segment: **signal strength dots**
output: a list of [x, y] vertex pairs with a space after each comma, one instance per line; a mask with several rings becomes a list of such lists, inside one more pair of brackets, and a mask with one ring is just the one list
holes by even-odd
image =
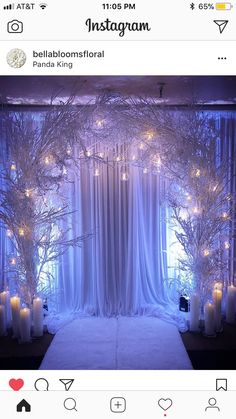
[[47, 4], [46, 3], [42, 3], [40, 4], [39, 5], [42, 10], [44, 10], [47, 6]]
[[5, 10], [13, 10], [14, 8], [14, 4], [9, 4], [5, 6], [2, 8]]

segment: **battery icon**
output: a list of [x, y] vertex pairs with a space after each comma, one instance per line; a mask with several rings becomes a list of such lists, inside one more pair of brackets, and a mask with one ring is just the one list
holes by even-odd
[[227, 2], [228, 3], [216, 3], [216, 10], [223, 10], [223, 11], [227, 10], [231, 10], [233, 7], [233, 5], [232, 4]]

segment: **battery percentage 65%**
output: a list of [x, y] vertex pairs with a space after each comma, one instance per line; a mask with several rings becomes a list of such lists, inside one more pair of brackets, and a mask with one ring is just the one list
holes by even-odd
[[215, 6], [214, 3], [198, 3], [200, 4], [191, 3], [190, 6], [191, 10], [193, 10], [197, 8], [197, 9], [202, 10], [215, 10]]

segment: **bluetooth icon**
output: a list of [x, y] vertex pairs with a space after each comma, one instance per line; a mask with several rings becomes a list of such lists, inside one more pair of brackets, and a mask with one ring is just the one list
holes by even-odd
[[190, 5], [191, 10], [194, 10], [195, 6], [194, 2], [193, 4], [192, 2]]

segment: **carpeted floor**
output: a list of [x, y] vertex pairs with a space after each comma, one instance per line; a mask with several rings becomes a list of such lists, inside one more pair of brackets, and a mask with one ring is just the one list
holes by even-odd
[[[236, 326], [224, 324], [224, 330], [214, 339], [208, 339], [200, 334], [193, 334], [188, 332], [180, 335], [187, 351], [194, 369], [203, 370], [211, 369], [214, 370], [236, 370]], [[35, 340], [30, 344], [25, 344], [19, 345], [16, 341], [9, 337], [0, 338], [0, 369], [3, 370], [23, 370], [38, 369], [43, 359], [46, 352], [54, 337], [53, 335], [45, 334], [43, 337]]]
[[164, 370], [177, 369], [175, 370], [193, 369], [182, 341], [175, 325], [155, 317], [141, 316], [133, 317], [117, 316], [119, 317], [105, 318], [91, 317], [79, 318], [71, 322], [59, 330], [50, 346], [39, 369], [82, 370], [90, 369], [95, 370], [99, 369], [120, 370]]

